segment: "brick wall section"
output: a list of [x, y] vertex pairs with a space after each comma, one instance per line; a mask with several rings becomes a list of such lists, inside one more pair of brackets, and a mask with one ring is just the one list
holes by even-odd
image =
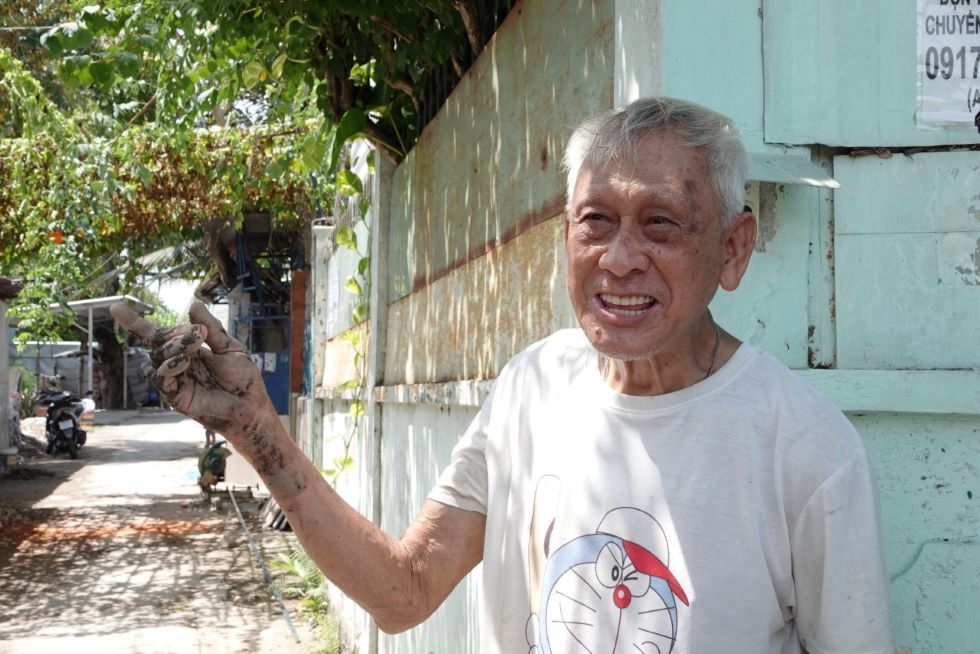
[[290, 377], [289, 387], [292, 394], [302, 392], [303, 380], [305, 336], [306, 308], [306, 289], [309, 275], [306, 269], [292, 271], [290, 310]]

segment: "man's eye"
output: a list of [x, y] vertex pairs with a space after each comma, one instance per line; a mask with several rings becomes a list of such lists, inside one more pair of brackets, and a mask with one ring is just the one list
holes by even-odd
[[601, 214], [593, 213], [588, 214], [584, 217], [584, 221], [589, 222], [598, 222], [605, 221], [606, 217]]

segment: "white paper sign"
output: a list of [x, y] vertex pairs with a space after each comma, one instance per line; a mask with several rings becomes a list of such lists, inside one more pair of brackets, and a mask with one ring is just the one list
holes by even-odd
[[980, 126], [980, 0], [918, 0], [918, 62], [920, 85], [920, 120], [924, 123], [965, 123]]

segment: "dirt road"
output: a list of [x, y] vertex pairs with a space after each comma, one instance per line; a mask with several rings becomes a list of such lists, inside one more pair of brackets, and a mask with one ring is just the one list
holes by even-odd
[[[0, 653], [89, 652], [109, 653], [260, 652], [289, 654], [308, 651], [309, 637], [293, 605], [291, 614], [305, 644], [294, 642], [253, 558], [234, 511], [216, 511], [203, 504], [196, 483], [196, 462], [203, 443], [203, 429], [174, 413], [101, 412], [77, 461], [40, 455], [0, 483], [0, 633]], [[267, 559], [287, 550], [287, 535], [261, 528], [253, 518], [248, 528]]]

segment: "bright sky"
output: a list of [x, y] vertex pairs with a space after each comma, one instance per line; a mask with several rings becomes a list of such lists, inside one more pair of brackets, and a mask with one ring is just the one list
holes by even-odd
[[[190, 306], [195, 300], [193, 292], [198, 283], [184, 280], [161, 281], [155, 290], [165, 305], [186, 320]], [[228, 316], [227, 305], [209, 305], [208, 309], [223, 323], [228, 326]]]
[[187, 314], [187, 311], [194, 300], [193, 291], [198, 283], [184, 280], [168, 280], [160, 282], [159, 286], [156, 290], [164, 304], [169, 308], [182, 316]]

